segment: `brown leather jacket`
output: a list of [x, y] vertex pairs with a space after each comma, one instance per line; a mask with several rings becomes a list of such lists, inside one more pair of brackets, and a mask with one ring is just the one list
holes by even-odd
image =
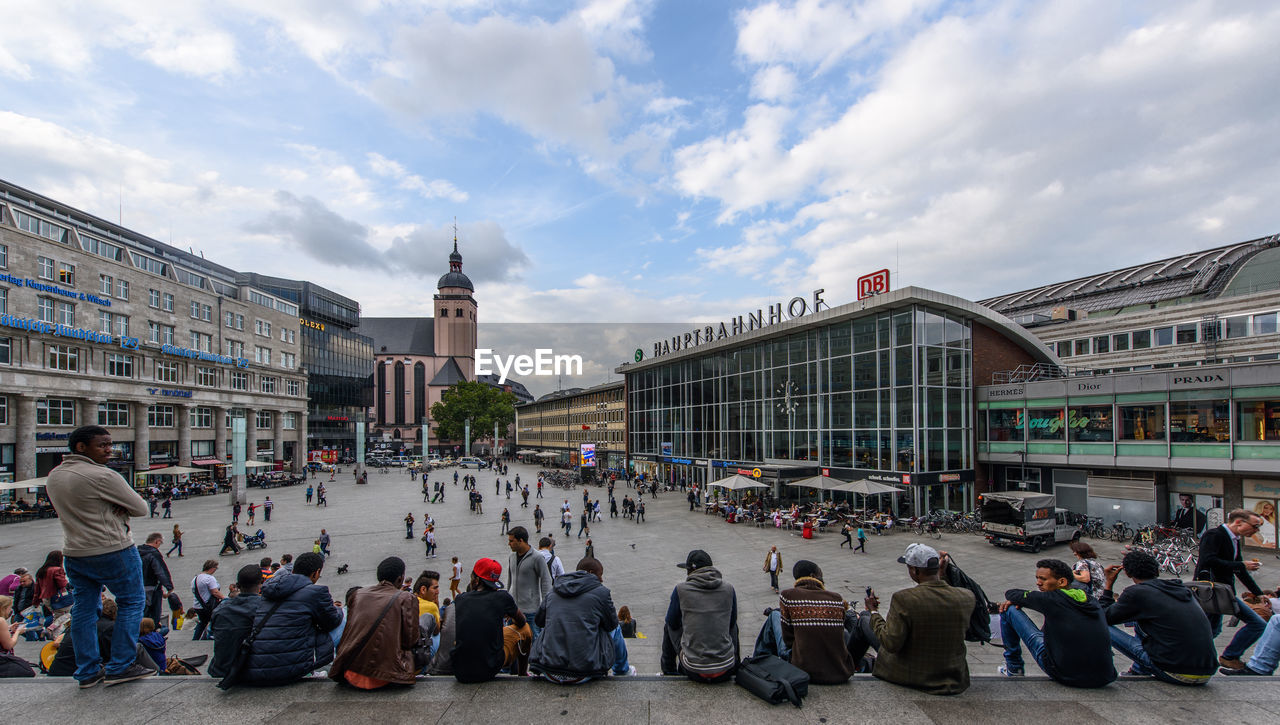
[[[420, 638], [418, 607], [414, 596], [384, 582], [375, 586], [358, 589], [347, 600], [347, 621], [329, 673], [329, 678], [342, 683], [347, 670], [372, 678], [399, 684], [414, 684], [415, 674], [411, 649]], [[392, 596], [399, 599], [389, 607], [380, 622], [378, 618]], [[374, 626], [376, 630], [359, 652], [355, 651]]]

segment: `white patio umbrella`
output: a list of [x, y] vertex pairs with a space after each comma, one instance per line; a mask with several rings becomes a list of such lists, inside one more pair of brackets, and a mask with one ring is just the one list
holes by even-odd
[[275, 464], [271, 463], [264, 462], [258, 461], [252, 461], [246, 460], [244, 464], [246, 468], [274, 468]]
[[820, 475], [796, 481], [788, 482], [787, 485], [793, 487], [809, 488], [821, 491], [839, 490], [837, 487], [845, 482], [838, 479], [823, 475]]
[[716, 486], [732, 490], [742, 490], [756, 488], [768, 488], [768, 485], [761, 483], [755, 479], [736, 474], [725, 478], [710, 482], [707, 486]]
[[0, 483], [0, 490], [16, 490], [28, 488], [43, 487], [47, 484], [47, 477], [42, 477], [38, 478], [34, 478], [21, 481]]
[[904, 491], [900, 488], [872, 481], [868, 479], [849, 482], [841, 484], [834, 489], [859, 494], [864, 496], [885, 494], [896, 495]]
[[552, 457], [556, 457], [560, 454], [554, 452], [546, 451], [538, 453], [535, 456], [545, 458]]

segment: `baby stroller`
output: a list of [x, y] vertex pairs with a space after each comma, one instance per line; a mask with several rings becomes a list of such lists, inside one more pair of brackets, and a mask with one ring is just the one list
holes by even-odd
[[245, 535], [243, 542], [246, 549], [251, 550], [260, 548], [265, 549], [267, 545], [265, 538], [265, 533], [262, 529], [258, 529], [256, 533], [252, 535]]

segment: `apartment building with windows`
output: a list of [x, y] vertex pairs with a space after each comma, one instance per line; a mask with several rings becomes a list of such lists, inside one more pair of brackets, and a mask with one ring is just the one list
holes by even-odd
[[131, 480], [134, 472], [171, 464], [215, 467], [229, 461], [231, 417], [247, 419], [247, 459], [301, 465], [306, 437], [307, 375], [301, 364], [298, 304], [253, 284], [238, 272], [0, 179], [0, 482], [19, 481], [44, 475], [61, 461], [68, 434], [78, 426], [97, 423], [110, 429], [118, 454], [112, 465]]

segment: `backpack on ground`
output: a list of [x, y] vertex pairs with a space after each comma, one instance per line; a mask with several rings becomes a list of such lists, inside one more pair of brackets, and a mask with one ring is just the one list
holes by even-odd
[[735, 677], [737, 684], [758, 697], [772, 704], [777, 704], [789, 701], [798, 708], [802, 706], [802, 700], [807, 695], [810, 678], [807, 673], [775, 655], [763, 654], [744, 659], [739, 665]]

